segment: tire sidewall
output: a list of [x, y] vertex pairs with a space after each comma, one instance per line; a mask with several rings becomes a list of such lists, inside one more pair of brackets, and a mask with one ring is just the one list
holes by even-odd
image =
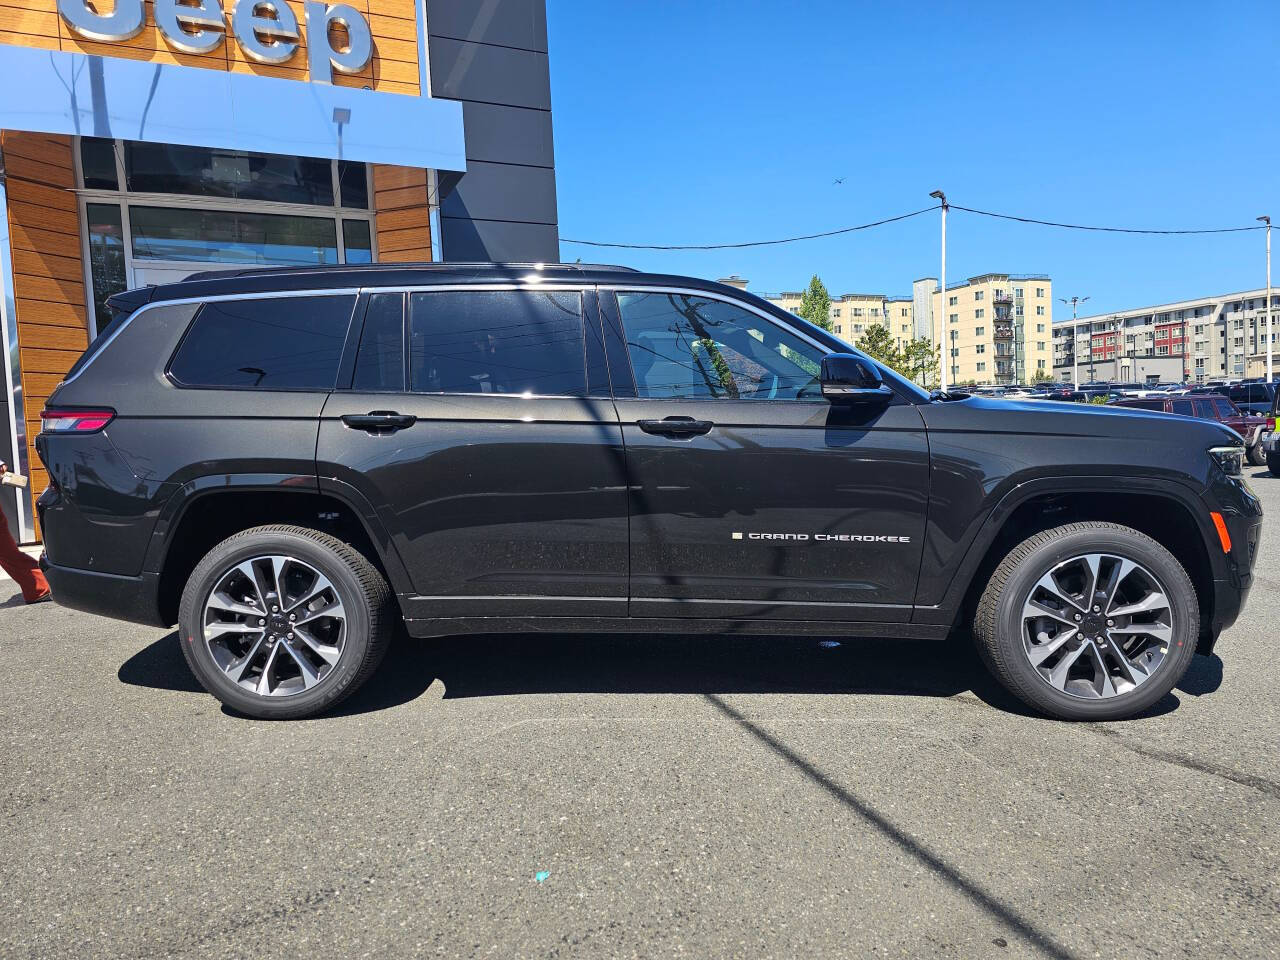
[[[1162, 698], [1181, 679], [1194, 655], [1199, 628], [1199, 608], [1194, 586], [1178, 561], [1160, 545], [1135, 532], [1073, 531], [1042, 545], [1026, 556], [1003, 590], [996, 609], [1000, 644], [1005, 647], [1005, 662], [1028, 697], [1048, 713], [1064, 719], [1109, 719], [1137, 714]], [[1132, 692], [1094, 701], [1076, 697], [1051, 687], [1031, 664], [1023, 646], [1021, 615], [1025, 600], [1035, 583], [1057, 564], [1090, 552], [1124, 557], [1143, 565], [1158, 579], [1173, 607], [1175, 626], [1168, 653], [1155, 674]]]
[[[179, 635], [183, 653], [196, 677], [205, 689], [233, 709], [250, 716], [262, 718], [283, 718], [312, 715], [343, 696], [360, 674], [370, 636], [370, 616], [359, 580], [346, 562], [332, 549], [307, 537], [285, 532], [250, 531], [221, 542], [196, 566], [184, 590], [179, 611]], [[211, 590], [232, 566], [249, 559], [274, 554], [292, 556], [318, 569], [335, 587], [346, 613], [346, 637], [340, 660], [320, 682], [309, 691], [287, 696], [271, 697], [254, 695], [229, 679], [217, 665], [206, 645], [202, 627], [204, 604]]]

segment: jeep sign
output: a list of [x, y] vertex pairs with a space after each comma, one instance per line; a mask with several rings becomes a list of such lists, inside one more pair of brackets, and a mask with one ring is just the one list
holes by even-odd
[[[370, 28], [362, 14], [346, 3], [329, 4], [319, 0], [306, 0], [304, 7], [308, 45], [309, 77], [313, 82], [332, 83], [333, 72], [356, 74], [368, 66], [374, 50]], [[232, 30], [247, 57], [260, 63], [280, 65], [294, 57], [301, 39], [297, 17], [283, 0], [237, 0], [232, 15]], [[186, 54], [205, 54], [214, 51], [224, 40], [225, 22], [221, 0], [154, 0], [156, 25], [171, 47]], [[138, 35], [145, 26], [145, 0], [117, 0], [110, 14], [99, 14], [89, 6], [88, 0], [58, 0], [58, 11], [70, 29], [87, 40], [119, 43]], [[343, 50], [334, 46], [330, 29], [336, 24], [344, 27], [350, 40]]]

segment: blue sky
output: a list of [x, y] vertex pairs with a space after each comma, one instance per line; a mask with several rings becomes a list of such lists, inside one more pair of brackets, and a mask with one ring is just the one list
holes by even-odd
[[[930, 190], [942, 187], [952, 203], [1050, 220], [1167, 229], [1247, 225], [1266, 212], [1280, 224], [1280, 2], [1049, 3], [631, 2], [547, 0], [561, 237], [646, 243], [715, 243], [789, 236], [861, 223], [928, 206]], [[1262, 233], [1177, 238], [1116, 236], [1021, 225], [955, 212], [949, 217], [948, 280], [989, 272], [1050, 273], [1056, 296], [1089, 295], [1086, 311], [1097, 312], [1260, 286], [1265, 282]], [[561, 259], [612, 262], [709, 278], [738, 272], [758, 291], [799, 289], [816, 271], [833, 292], [908, 293], [913, 278], [938, 275], [938, 214], [842, 237], [753, 250], [698, 252], [615, 251], [562, 243]], [[1280, 264], [1280, 229], [1272, 237]]]

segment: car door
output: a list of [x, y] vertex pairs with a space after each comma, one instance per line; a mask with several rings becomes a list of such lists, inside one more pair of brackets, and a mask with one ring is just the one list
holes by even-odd
[[524, 616], [625, 616], [627, 593], [627, 521], [622, 436], [608, 388], [598, 325], [592, 338], [593, 382], [587, 382], [581, 288], [479, 288], [471, 286], [368, 294], [362, 335], [347, 373], [349, 387], [334, 392], [323, 412], [317, 456], [322, 487], [351, 495], [373, 512], [406, 567], [413, 593], [402, 601], [408, 618]]
[[[897, 400], [886, 408], [833, 406], [822, 397], [817, 374], [826, 349], [761, 310], [715, 294], [671, 289], [617, 289], [600, 293], [616, 402], [625, 440], [631, 523], [631, 612], [633, 616], [908, 621], [917, 581], [928, 500], [929, 458], [923, 420], [913, 404]], [[623, 351], [628, 361], [614, 364]]]

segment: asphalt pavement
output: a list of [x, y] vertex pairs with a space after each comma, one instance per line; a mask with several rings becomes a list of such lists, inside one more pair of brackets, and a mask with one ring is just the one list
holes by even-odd
[[1088, 726], [1029, 717], [986, 678], [963, 641], [853, 640], [829, 648], [810, 638], [472, 637], [398, 644], [372, 682], [333, 715], [307, 722], [265, 723], [230, 715], [193, 683], [172, 632], [135, 627], [43, 605], [0, 604], [0, 957], [805, 957], [1277, 957], [1280, 945], [1280, 479], [1249, 469], [1268, 514], [1253, 596], [1241, 620], [1164, 701], [1138, 720]]

